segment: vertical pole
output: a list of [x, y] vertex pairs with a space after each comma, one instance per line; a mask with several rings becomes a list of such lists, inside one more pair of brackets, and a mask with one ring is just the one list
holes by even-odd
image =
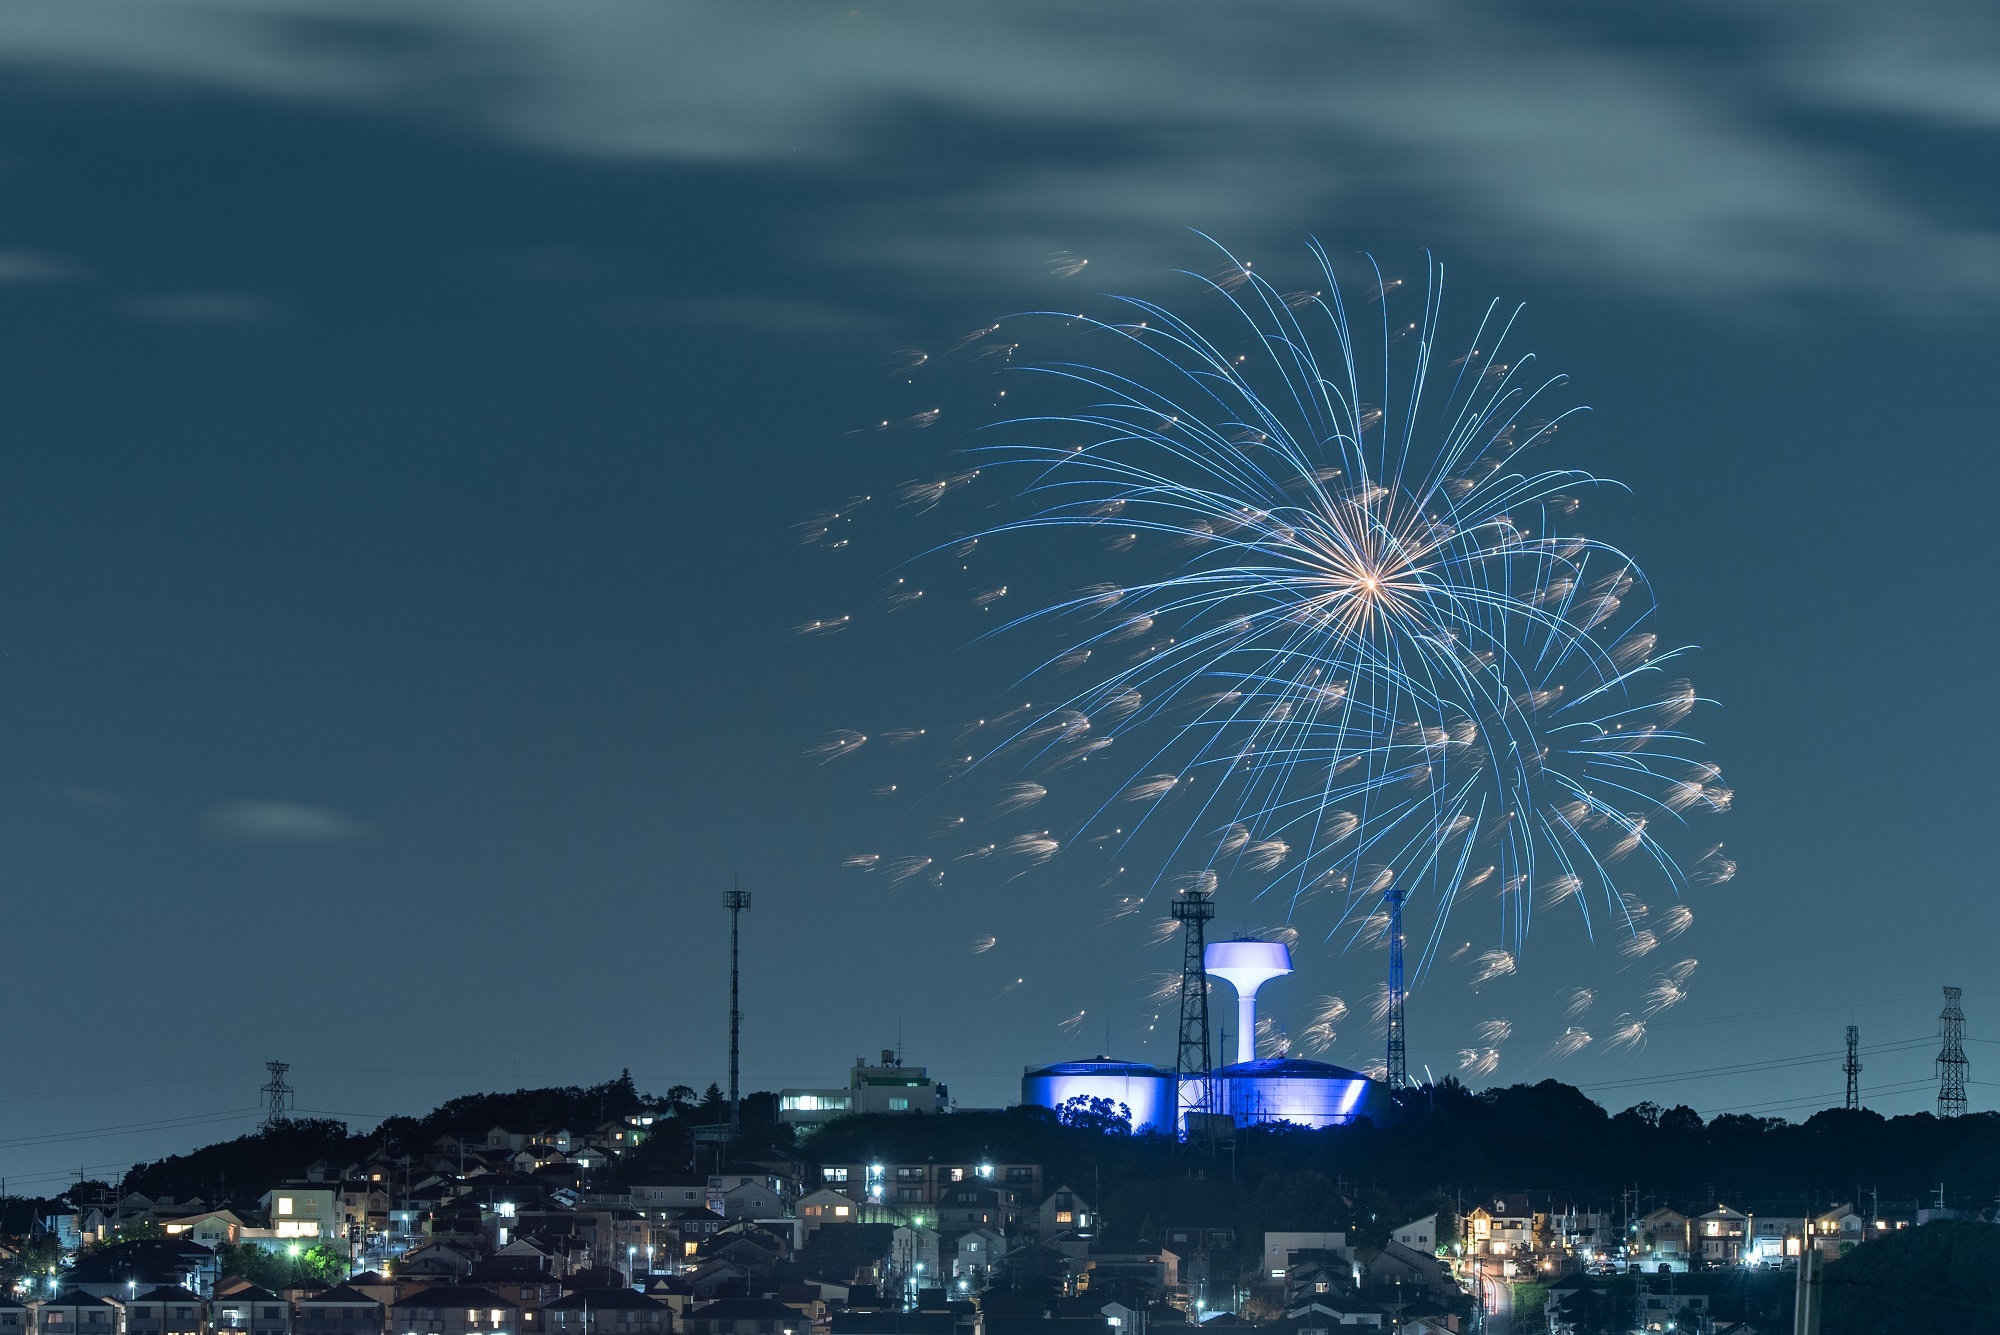
[[1385, 1081], [1393, 1092], [1408, 1086], [1404, 1013], [1404, 938], [1402, 920], [1403, 892], [1401, 886], [1392, 886], [1387, 893], [1390, 917], [1389, 928], [1388, 1024]]
[[741, 1015], [739, 1005], [739, 913], [751, 906], [751, 894], [732, 887], [726, 896], [726, 905], [731, 913], [730, 938], [729, 1080], [729, 1123], [732, 1136], [740, 1130], [739, 1045]]
[[1821, 1276], [1821, 1259], [1816, 1249], [1810, 1246], [1809, 1224], [1808, 1232], [1802, 1243], [1798, 1266], [1795, 1305], [1794, 1335], [1819, 1335], [1821, 1324], [1821, 1306], [1823, 1291]]
[[1857, 1111], [1860, 1107], [1858, 1088], [1858, 1077], [1862, 1067], [1858, 1059], [1858, 1026], [1850, 1024], [1846, 1030], [1847, 1057], [1844, 1069], [1846, 1084], [1844, 1108]]

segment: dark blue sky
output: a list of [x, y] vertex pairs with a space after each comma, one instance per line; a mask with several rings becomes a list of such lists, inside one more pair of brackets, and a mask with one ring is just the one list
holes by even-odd
[[[1175, 961], [1104, 930], [1062, 858], [1002, 893], [895, 893], [837, 870], [872, 811], [848, 777], [800, 758], [830, 727], [949, 726], [991, 699], [959, 636], [918, 630], [801, 642], [787, 628], [845, 606], [900, 552], [888, 527], [845, 568], [796, 549], [788, 530], [808, 512], [935, 467], [960, 437], [850, 437], [899, 405], [882, 361], [1016, 310], [1114, 290], [1166, 296], [1166, 269], [1205, 262], [1190, 226], [1277, 270], [1299, 266], [1307, 234], [1413, 274], [1433, 247], [1457, 301], [1528, 300], [1526, 339], [1596, 411], [1567, 460], [1631, 484], [1592, 525], [1642, 557], [1714, 710], [1702, 725], [1739, 796], [1720, 829], [1743, 873], [1698, 899], [1693, 990], [1640, 1052], [1540, 1061], [1558, 989], [1617, 961], [1538, 959], [1499, 997], [1440, 983], [1412, 1003], [1412, 1058], [1443, 1073], [1479, 1018], [1516, 1019], [1500, 1079], [1561, 1074], [1617, 1108], [1644, 1097], [1797, 1114], [1840, 1091], [1833, 1060], [1685, 1081], [1660, 1076], [1832, 1051], [1851, 1017], [1863, 1031], [1874, 1105], [1923, 1108], [1940, 983], [1959, 983], [1977, 1037], [1992, 938], [1991, 520], [2000, 292], [1992, 15], [1971, 6], [1667, 6], [1624, 18], [1558, 5], [969, 6], [61, 3], [0, 15], [0, 857], [19, 1078], [0, 1099], [0, 1172], [29, 1188], [240, 1130], [268, 1057], [292, 1060], [301, 1106], [366, 1120], [476, 1088], [634, 1073], [655, 1086], [722, 1076], [724, 888], [737, 870], [751, 890], [745, 1068], [752, 1086], [839, 1082], [851, 1057], [903, 1041], [973, 1106], [1008, 1100], [1024, 1063], [1141, 1045], [1148, 976]], [[1317, 949], [1267, 999], [1295, 1028], [1321, 993], [1363, 997], [1380, 964]], [[1352, 1020], [1335, 1057], [1361, 1061], [1376, 1039]], [[1053, 250], [1090, 257], [1087, 277], [1050, 278]]]

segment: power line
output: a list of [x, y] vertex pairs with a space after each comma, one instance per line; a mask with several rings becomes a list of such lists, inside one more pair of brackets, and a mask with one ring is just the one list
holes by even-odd
[[[1729, 1065], [1579, 1085], [1578, 1088], [1586, 1091], [1637, 1087], [1669, 1080], [1713, 1078], [1800, 1066], [1833, 1059], [1843, 1054], [1836, 1050]], [[1927, 1038], [1917, 1038], [1860, 1049], [1871, 1053], [1893, 1051], [1927, 1045], [1931, 1040]]]
[[187, 1115], [183, 1117], [124, 1124], [71, 1133], [54, 1133], [0, 1140], [0, 1149], [62, 1143], [149, 1130], [172, 1129], [227, 1120], [256, 1113], [261, 1110], [255, 1106], [223, 1112]]

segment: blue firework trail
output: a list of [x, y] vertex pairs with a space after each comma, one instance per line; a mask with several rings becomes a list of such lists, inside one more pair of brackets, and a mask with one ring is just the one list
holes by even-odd
[[[1379, 936], [1388, 893], [1400, 891], [1421, 943], [1419, 974], [1438, 960], [1449, 924], [1473, 901], [1498, 907], [1497, 949], [1482, 957], [1487, 976], [1512, 971], [1538, 913], [1567, 912], [1639, 957], [1689, 925], [1684, 905], [1651, 920], [1627, 880], [1679, 896], [1689, 880], [1722, 880], [1734, 871], [1717, 846], [1685, 867], [1673, 851], [1694, 818], [1727, 809], [1732, 795], [1683, 723], [1702, 700], [1674, 670], [1683, 651], [1661, 647], [1646, 577], [1625, 552], [1572, 531], [1572, 517], [1598, 477], [1530, 464], [1578, 411], [1551, 405], [1565, 383], [1509, 349], [1519, 311], [1489, 304], [1464, 345], [1441, 350], [1442, 270], [1432, 265], [1412, 320], [1391, 313], [1413, 299], [1376, 273], [1366, 303], [1351, 306], [1323, 249], [1313, 246], [1319, 286], [1286, 292], [1232, 258], [1198, 282], [1198, 320], [1147, 300], [1120, 299], [1110, 319], [1058, 313], [1018, 316], [970, 337], [1005, 355], [1010, 404], [1034, 403], [983, 430], [964, 469], [904, 488], [904, 501], [926, 510], [970, 483], [1003, 493], [1001, 517], [937, 550], [1059, 542], [1072, 529], [1149, 573], [1092, 584], [1009, 618], [981, 638], [1004, 643], [1033, 630], [1055, 639], [1026, 680], [1055, 682], [1055, 702], [985, 722], [958, 775], [1059, 771], [1085, 759], [1120, 776], [1067, 831], [1019, 836], [1039, 860], [1091, 837], [1137, 851], [1143, 836], [1165, 840], [1152, 883], [1188, 878], [1251, 893], [1343, 945]], [[1021, 354], [1046, 342], [1059, 354], [1033, 363]]]

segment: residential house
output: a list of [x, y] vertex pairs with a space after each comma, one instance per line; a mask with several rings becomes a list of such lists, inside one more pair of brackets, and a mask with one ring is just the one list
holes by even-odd
[[486, 1289], [467, 1286], [451, 1285], [423, 1289], [398, 1301], [390, 1313], [391, 1328], [399, 1335], [525, 1335], [519, 1306]]
[[1531, 1254], [1536, 1244], [1536, 1212], [1527, 1193], [1501, 1193], [1476, 1205], [1466, 1216], [1467, 1254], [1510, 1257]]
[[243, 1335], [293, 1335], [294, 1309], [289, 1301], [267, 1289], [254, 1285], [244, 1285], [214, 1299], [211, 1305], [211, 1317], [215, 1332], [239, 1332]]
[[137, 1294], [124, 1303], [123, 1335], [206, 1335], [208, 1319], [207, 1303], [201, 1296], [183, 1287], [156, 1287]]
[[1438, 1215], [1432, 1214], [1390, 1230], [1390, 1240], [1421, 1253], [1435, 1254], [1438, 1246]]
[[1641, 1279], [1638, 1300], [1641, 1328], [1648, 1332], [1672, 1331], [1683, 1322], [1683, 1314], [1692, 1311], [1698, 1319], [1690, 1324], [1705, 1329], [1710, 1295], [1703, 1293], [1658, 1292], [1651, 1290]]
[[549, 1258], [530, 1243], [509, 1243], [509, 1249], [478, 1262], [466, 1278], [469, 1286], [485, 1289], [518, 1303], [525, 1313], [538, 1310], [563, 1294], [562, 1280], [552, 1271]]
[[684, 1318], [687, 1335], [808, 1335], [812, 1324], [795, 1308], [770, 1299], [737, 1298], [721, 1300], [691, 1309]]
[[977, 1293], [985, 1289], [1007, 1250], [1005, 1239], [996, 1229], [979, 1227], [960, 1234], [952, 1241], [948, 1275], [953, 1291]]
[[0, 1335], [29, 1335], [31, 1309], [24, 1303], [4, 1293], [0, 1293]]
[[1050, 1238], [1059, 1233], [1070, 1232], [1086, 1238], [1094, 1231], [1091, 1207], [1081, 1196], [1065, 1185], [1050, 1194], [1040, 1205], [1037, 1212], [1037, 1223], [1040, 1236]]
[[707, 1177], [654, 1177], [628, 1187], [631, 1207], [648, 1212], [679, 1208], [707, 1208]]
[[1272, 1280], [1284, 1280], [1293, 1266], [1296, 1252], [1317, 1251], [1331, 1253], [1351, 1262], [1353, 1256], [1344, 1232], [1275, 1231], [1263, 1233], [1262, 1277]]
[[1290, 1335], [1323, 1335], [1333, 1327], [1370, 1327], [1380, 1329], [1386, 1324], [1386, 1313], [1378, 1306], [1356, 1296], [1330, 1296], [1313, 1299], [1309, 1304], [1287, 1311], [1285, 1320], [1276, 1328]]
[[1631, 1244], [1635, 1258], [1644, 1266], [1651, 1267], [1664, 1264], [1684, 1269], [1690, 1253], [1691, 1243], [1691, 1218], [1685, 1213], [1670, 1207], [1660, 1207], [1641, 1217], [1632, 1232]]
[[213, 1291], [218, 1265], [214, 1252], [188, 1240], [163, 1238], [134, 1240], [103, 1247], [81, 1258], [63, 1278], [65, 1287], [103, 1298], [122, 1300], [144, 1291], [162, 1287], [178, 1287], [205, 1294]]
[[1853, 1205], [1841, 1204], [1819, 1212], [1812, 1221], [1812, 1234], [1814, 1245], [1829, 1258], [1844, 1254], [1863, 1241], [1867, 1221]]
[[736, 1164], [708, 1177], [706, 1204], [710, 1209], [729, 1218], [776, 1218], [790, 1214], [792, 1205], [801, 1196], [801, 1183], [788, 1171], [776, 1171], [760, 1165]]
[[799, 1269], [805, 1278], [847, 1285], [881, 1285], [893, 1270], [897, 1226], [887, 1223], [851, 1223], [835, 1222], [821, 1224], [810, 1236], [798, 1257]]
[[960, 1183], [946, 1186], [938, 1194], [936, 1213], [936, 1226], [941, 1233], [948, 1235], [974, 1228], [990, 1228], [1003, 1232], [1009, 1219], [1001, 1188], [983, 1185]]
[[212, 1250], [224, 1244], [234, 1245], [241, 1241], [243, 1229], [252, 1225], [233, 1209], [221, 1208], [182, 1216], [164, 1223], [161, 1228], [167, 1237], [196, 1243]]
[[1742, 1259], [1749, 1231], [1749, 1218], [1747, 1214], [1719, 1202], [1714, 1209], [1705, 1212], [1691, 1221], [1693, 1252], [1708, 1264], [1735, 1264]]
[[673, 1329], [671, 1309], [664, 1303], [630, 1289], [580, 1289], [544, 1307], [545, 1328], [560, 1335], [668, 1335]]
[[1743, 1212], [1746, 1217], [1741, 1258], [1745, 1264], [1777, 1265], [1796, 1260], [1800, 1252], [1808, 1221], [1816, 1215], [1814, 1208], [1803, 1202], [1757, 1201], [1747, 1206]]
[[586, 1133], [583, 1139], [586, 1146], [606, 1151], [615, 1158], [642, 1143], [648, 1138], [654, 1119], [652, 1114], [632, 1114], [605, 1122]]
[[1433, 1254], [1392, 1240], [1374, 1257], [1368, 1261], [1364, 1270], [1367, 1285], [1372, 1289], [1396, 1288], [1408, 1291], [1420, 1290], [1435, 1296], [1454, 1295], [1460, 1291], [1448, 1265]]
[[822, 1188], [804, 1196], [796, 1203], [797, 1215], [803, 1237], [809, 1238], [812, 1232], [822, 1224], [840, 1222], [862, 1222], [865, 1207], [831, 1188]]
[[339, 1211], [340, 1223], [350, 1241], [357, 1241], [388, 1229], [391, 1197], [386, 1181], [378, 1177], [343, 1180], [339, 1185]]
[[1142, 1240], [1131, 1249], [1109, 1250], [1091, 1249], [1078, 1277], [1079, 1288], [1094, 1295], [1137, 1297], [1148, 1303], [1178, 1292], [1180, 1284], [1178, 1256], [1170, 1250]]
[[113, 1302], [79, 1289], [67, 1289], [33, 1305], [34, 1335], [118, 1335], [120, 1311]]
[[259, 1199], [259, 1207], [270, 1220], [269, 1236], [281, 1242], [299, 1241], [304, 1245], [327, 1243], [345, 1249], [347, 1237], [337, 1191], [323, 1186], [286, 1185], [270, 1190]]

